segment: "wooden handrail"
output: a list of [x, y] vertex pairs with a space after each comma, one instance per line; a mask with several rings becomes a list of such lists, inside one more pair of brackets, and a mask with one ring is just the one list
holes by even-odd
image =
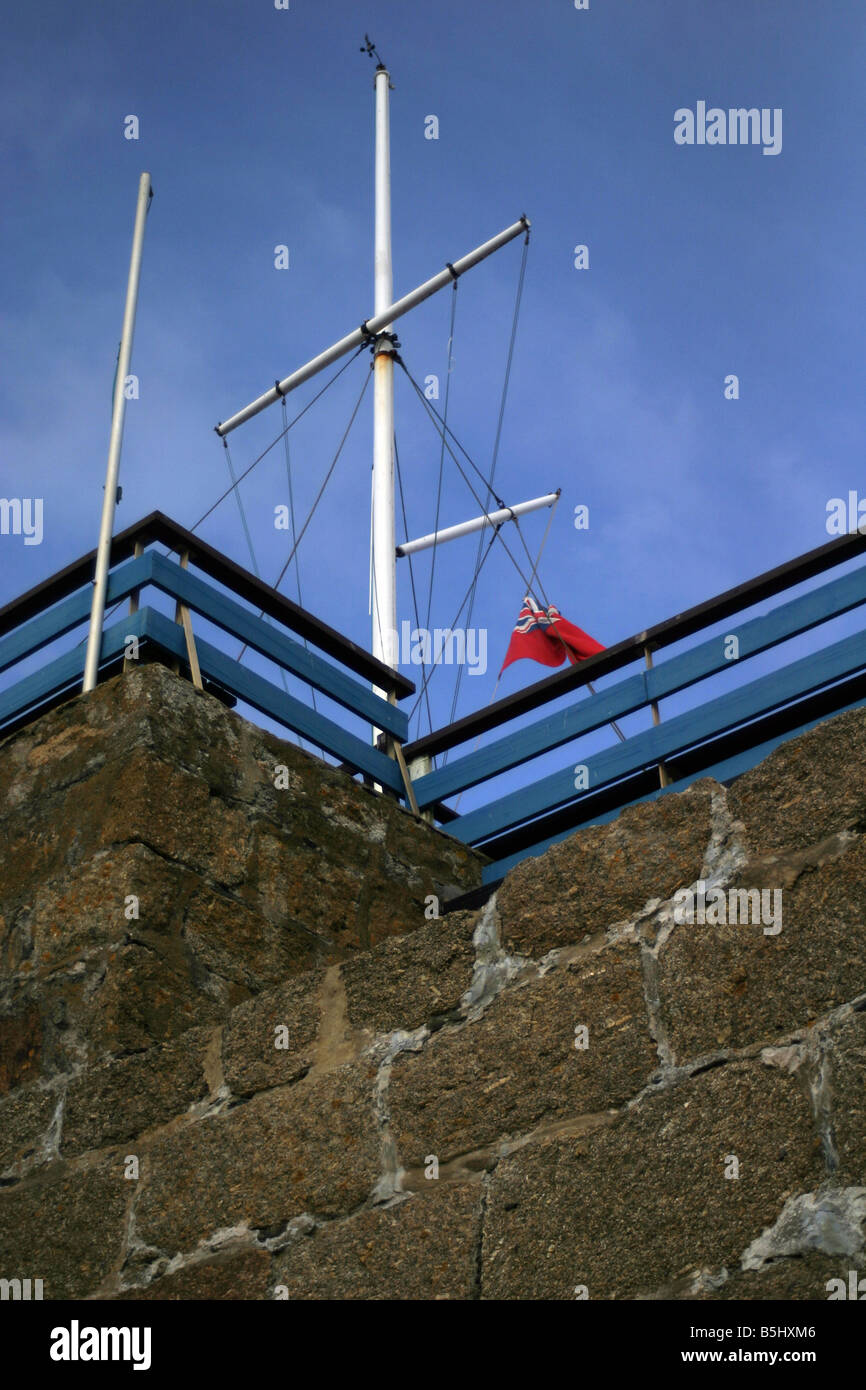
[[[163, 543], [173, 551], [188, 552], [192, 564], [353, 671], [381, 689], [392, 690], [399, 699], [415, 692], [415, 684], [380, 662], [362, 648], [268, 585], [159, 511], [155, 511], [116, 536], [112, 542], [111, 566], [134, 556], [136, 544]], [[0, 637], [92, 580], [96, 554], [95, 548], [0, 609]]]

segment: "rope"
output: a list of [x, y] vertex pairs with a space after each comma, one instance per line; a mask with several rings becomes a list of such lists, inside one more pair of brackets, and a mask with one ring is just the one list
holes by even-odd
[[[443, 418], [443, 423], [446, 429], [449, 404], [452, 369], [451, 365], [457, 300], [458, 280], [454, 279], [453, 284], [448, 343], [448, 363]], [[434, 535], [438, 536], [442, 485], [444, 472], [445, 436], [443, 430], [440, 453], [434, 531]], [[438, 545], [438, 540], [434, 540], [429, 583], [425, 627], [429, 630], [432, 607], [433, 586]]]
[[[548, 521], [542, 540], [537, 557], [530, 576], [531, 581], [536, 578], [539, 565], [548, 539], [555, 513], [559, 503], [560, 497], [558, 496], [550, 509]], [[522, 534], [519, 517], [515, 517], [514, 522], [529, 557], [528, 549]], [[539, 576], [538, 583], [541, 588], [541, 581]]]
[[[444, 441], [446, 433], [450, 436], [475, 471], [486, 482], [480, 470], [452, 431], [445, 423], [437, 411], [430, 404], [424, 395], [416, 380], [413, 378], [401, 356], [397, 354], [397, 359], [423, 406], [434, 421], [434, 426], [437, 422], [444, 427], [441, 432]], [[549, 601], [537, 572], [538, 560], [534, 566], [529, 580], [527, 580], [520, 566], [517, 562], [500, 531], [500, 527], [496, 525], [490, 544], [498, 537], [522, 581], [526, 593], [541, 600], [546, 609], [549, 605]], [[489, 517], [489, 513], [476, 492], [461, 466], [452, 449], [445, 444], [473, 496], [482, 508], [483, 514]], [[531, 563], [532, 559], [520, 526], [518, 517], [513, 517], [514, 523], [520, 540]], [[626, 738], [615, 721], [610, 721], [610, 725], [620, 740], [624, 742]], [[554, 623], [553, 627], [555, 637], [562, 644], [567, 656], [569, 649], [562, 639], [560, 634], [556, 632]], [[481, 566], [477, 566], [472, 583], [476, 585], [481, 571]], [[451, 718], [448, 722], [453, 722], [456, 702], [456, 698], [452, 703]], [[587, 682], [587, 687], [591, 694], [596, 694], [595, 689], [591, 682]], [[552, 514], [557, 504], [552, 509], [547, 529], [548, 533], [552, 522]], [[538, 594], [533, 588], [534, 579], [538, 584]], [[443, 767], [447, 762], [447, 749], [443, 761]], [[505, 503], [498, 499], [500, 507], [505, 507]], [[547, 537], [547, 533], [545, 533], [545, 543]], [[489, 549], [484, 558], [486, 560]], [[539, 552], [539, 562], [541, 557]], [[472, 589], [470, 584], [470, 594]]]
[[[248, 475], [290, 429], [301, 419], [348, 367], [367, 347], [366, 341], [351, 358], [347, 360], [312, 399], [286, 427], [249, 466], [240, 476], [189, 529], [194, 532], [230, 494], [239, 482], [243, 481]], [[104, 618], [112, 616], [124, 601], [120, 600], [105, 612]], [[86, 635], [78, 645], [87, 641]], [[167, 550], [165, 555], [170, 555], [171, 551]]]
[[363, 386], [351, 415], [350, 419], [324, 480], [320, 488], [309, 514], [273, 587], [278, 588], [296, 553], [302, 539], [312, 520], [324, 492], [333, 473], [360, 407], [369, 384], [371, 374], [367, 374], [364, 381]]
[[[293, 545], [288, 558], [275, 583], [272, 587], [277, 590], [292, 560], [296, 555], [299, 544], [311, 522], [323, 494], [332, 475], [352, 426], [359, 410], [369, 383], [370, 375], [366, 374], [362, 388], [345, 431], [323, 482], [320, 488], [309, 514], [300, 533], [295, 539], [294, 532], [294, 519], [293, 523]], [[236, 660], [240, 662], [247, 649], [247, 644], [244, 644]], [[280, 668], [284, 688], [288, 691], [284, 672]], [[287, 436], [289, 427], [273, 442], [278, 442], [279, 438]], [[260, 610], [259, 617], [264, 617], [264, 610]], [[312, 691], [314, 705], [315, 709], [315, 692]], [[237, 490], [237, 482], [233, 485]], [[238, 499], [240, 495], [238, 490]], [[234, 478], [233, 470], [231, 471]]]
[[[501, 524], [491, 523], [494, 527], [494, 539], [498, 537], [508, 556], [515, 568], [524, 586], [524, 592], [535, 593], [501, 533]], [[424, 396], [418, 384], [409, 372], [401, 358], [398, 354], [396, 359], [403, 369], [427, 412], [434, 420], [434, 428], [437, 420], [442, 420]], [[446, 447], [479, 507], [483, 515], [489, 519], [490, 514], [466, 474], [455, 454], [446, 443]], [[455, 437], [449, 427], [447, 432], [456, 442], [486, 486], [488, 482]], [[499, 508], [508, 510], [507, 505], [498, 497]]]
[[[400, 353], [394, 353], [394, 359], [400, 365], [431, 417], [437, 430], [437, 435], [447, 435], [451, 438], [486, 488], [490, 488], [490, 480], [486, 477], [436, 409], [428, 401], [419, 384], [409, 371]], [[465, 474], [447, 442], [445, 446], [465, 478]], [[499, 507], [505, 507], [504, 501], [496, 495]], [[440, 430], [439, 426], [445, 427]]]
[[[480, 470], [463, 446], [435, 409], [427, 400], [417, 382], [412, 376], [401, 356], [397, 353], [396, 358], [413, 387], [419, 399], [429, 415], [434, 419], [434, 426], [437, 422], [444, 427], [441, 432], [444, 441], [445, 434], [449, 435], [478, 475], [486, 482]], [[505, 550], [512, 562], [524, 586], [524, 591], [538, 600], [539, 596], [545, 608], [549, 607], [549, 602], [540, 579], [536, 575], [537, 563], [534, 567], [529, 582], [512, 553], [500, 531], [500, 527], [496, 526], [491, 541], [498, 535]], [[482, 508], [483, 514], [489, 517], [489, 513], [476, 492], [461, 466], [452, 449], [445, 444], [473, 496]], [[513, 517], [515, 525], [520, 540], [531, 563], [531, 555], [529, 551], [519, 523], [519, 518]], [[626, 738], [615, 721], [610, 721], [610, 725], [620, 740], [624, 742]], [[568, 650], [567, 646], [563, 641], [560, 634], [556, 632], [554, 623], [554, 634], [568, 655]], [[477, 566], [473, 580], [473, 584], [477, 584], [481, 567]], [[451, 718], [448, 722], [452, 722], [456, 704], [456, 691], [455, 699], [452, 703]], [[587, 682], [587, 687], [592, 694], [596, 693], [595, 689], [591, 682]], [[538, 585], [538, 595], [533, 588], [532, 582], [537, 579]], [[501, 508], [505, 507], [504, 502], [496, 498]], [[442, 765], [444, 766], [447, 761], [447, 751]], [[549, 530], [552, 519], [552, 514], [547, 526]], [[487, 557], [485, 553], [485, 561]]]
[[[283, 437], [287, 477], [291, 531], [291, 540], [295, 538], [295, 515], [290, 450], [288, 435], [289, 430], [285, 395], [281, 395], [281, 402], [283, 425]], [[296, 555], [295, 559], [296, 587], [299, 606], [303, 606], [302, 601], [300, 576], [298, 560]], [[316, 692], [314, 686], [309, 686], [313, 710], [317, 711]], [[298, 747], [303, 749], [304, 742], [300, 734], [296, 734]], [[309, 652], [309, 644], [307, 638], [302, 638], [305, 650]], [[283, 676], [283, 684], [288, 694], [285, 678]]]
[[232, 484], [231, 490], [234, 491], [250, 555], [253, 571], [257, 577], [261, 578], [260, 570], [258, 565], [242, 499], [239, 489], [230, 453], [227, 439], [223, 438], [223, 442], [225, 455]]
[[[362, 344], [356, 353], [346, 361], [343, 365], [285, 428], [244, 471], [237, 480], [238, 483], [244, 480], [248, 475], [281, 439], [307, 412], [336, 381], [351, 364], [366, 349], [366, 344]], [[224, 492], [189, 530], [194, 531], [200, 526], [225, 499], [233, 489], [231, 487]]]
[[[394, 452], [404, 529], [407, 539], [409, 538], [408, 523], [396, 435], [394, 435]], [[415, 615], [416, 629], [421, 628], [412, 560], [411, 553], [408, 557], [413, 607]], [[426, 696], [429, 730], [433, 733], [432, 713], [427, 684], [423, 679], [426, 674], [426, 663], [422, 660], [421, 664], [422, 674], [422, 688]], [[429, 631], [429, 607], [426, 628]], [[421, 732], [419, 719], [418, 733], [420, 737]]]
[[[434, 667], [430, 672], [409, 714], [410, 721], [418, 707], [432, 676]], [[468, 589], [448, 630], [452, 630], [460, 617], [469, 597]], [[494, 531], [477, 572], [482, 570], [492, 549], [496, 536]]]
[[[296, 525], [290, 451], [288, 435], [286, 398], [282, 396], [281, 400], [282, 414], [285, 427], [283, 432], [289, 500], [291, 531], [291, 538], [294, 543], [296, 532]], [[303, 606], [299, 565], [298, 558], [296, 553], [295, 558], [296, 592], [299, 606]], [[315, 687], [310, 687], [313, 709], [317, 710]], [[305, 637], [303, 641], [305, 650], [309, 651], [309, 643]], [[303, 745], [299, 735], [299, 746]]]
[[[533, 576], [535, 575], [541, 560], [551, 528], [554, 514], [558, 505], [559, 497], [550, 509], [550, 514], [533, 568]], [[489, 703], [494, 703], [502, 676], [502, 672], [500, 669]], [[475, 752], [480, 744], [482, 735], [478, 734], [471, 752]], [[459, 805], [463, 794], [461, 790], [454, 806], [455, 813], [459, 810]], [[446, 750], [444, 760], [447, 764], [447, 755], [450, 750]], [[515, 524], [519, 526], [519, 519], [515, 517]]]
[[[240, 490], [238, 486], [227, 440], [224, 437], [223, 441], [228, 468], [236, 498], [242, 524], [248, 547], [253, 572], [260, 580], [261, 574], [254, 547]], [[287, 680], [285, 671], [280, 663], [275, 663], [278, 667], [281, 683], [286, 694], [289, 693]], [[238, 655], [237, 660], [241, 661], [249, 645], [245, 643]], [[300, 735], [298, 735], [298, 745], [302, 746]], [[270, 618], [264, 620], [270, 623]]]
[[[485, 502], [486, 508], [493, 492], [493, 480], [495, 475], [511, 371], [528, 254], [529, 236], [527, 232], [524, 243], [507, 357], [505, 374], [496, 431], [487, 496]], [[463, 668], [458, 669], [452, 702], [449, 723], [453, 722], [462, 682]], [[467, 626], [471, 625], [477, 588], [477, 573], [471, 596], [467, 621]], [[479, 538], [479, 544], [476, 559], [476, 567], [481, 556], [483, 531]]]
[[[370, 378], [368, 374], [364, 380], [363, 386], [345, 431], [326, 475], [302, 529], [295, 540], [288, 558], [272, 588], [277, 590], [296, 553], [301, 540], [311, 522], [323, 494], [332, 475], [366, 392]], [[240, 661], [248, 647], [246, 643], [236, 659]], [[264, 611], [260, 609], [259, 616], [264, 616]]]

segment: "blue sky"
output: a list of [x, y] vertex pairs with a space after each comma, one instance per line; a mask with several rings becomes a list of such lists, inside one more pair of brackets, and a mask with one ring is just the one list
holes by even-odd
[[[136, 187], [141, 169], [150, 170], [156, 194], [148, 221], [133, 364], [141, 394], [127, 409], [118, 530], [155, 507], [190, 526], [227, 486], [226, 460], [212, 427], [372, 313], [372, 62], [358, 50], [367, 29], [391, 70], [395, 293], [403, 293], [526, 212], [534, 225], [496, 483], [508, 502], [563, 488], [541, 571], [545, 589], [566, 615], [608, 645], [825, 541], [826, 500], [866, 486], [862, 461], [863, 265], [866, 9], [854, 0], [591, 0], [588, 12], [565, 0], [409, 4], [404, 0], [293, 0], [287, 12], [267, 0], [194, 0], [124, 5], [49, 2], [6, 12], [2, 58], [3, 215], [0, 224], [0, 496], [44, 497], [44, 543], [0, 536], [0, 605], [96, 544]], [[366, 646], [372, 400], [370, 393], [299, 555], [305, 605]], [[489, 470], [520, 260], [518, 241], [466, 276], [459, 289], [449, 423], [483, 471]], [[368, 369], [361, 358], [290, 435], [298, 513], [307, 514]], [[674, 111], [697, 104], [783, 109], [783, 150], [675, 145]], [[473, 622], [489, 629], [489, 671], [463, 680], [458, 714], [489, 701], [524, 589], [503, 551], [486, 562]], [[397, 433], [413, 535], [433, 529], [439, 442], [404, 382], [398, 381]], [[273, 529], [274, 507], [286, 501], [285, 456], [278, 446], [242, 486], [263, 578], [275, 580], [286, 557], [286, 534]], [[445, 373], [450, 290], [400, 322], [403, 355], [415, 377]], [[476, 548], [472, 539], [440, 551], [431, 625], [449, 624], [471, 578]], [[250, 562], [233, 497], [202, 526], [201, 535], [242, 563]], [[230, 437], [234, 465], [243, 469], [281, 429], [275, 407]], [[447, 462], [443, 525], [475, 515], [477, 507]], [[444, 668], [430, 685], [436, 725], [448, 719], [454, 671]], [[501, 695], [545, 673], [524, 661], [504, 673]], [[539, 546], [547, 513], [523, 523], [529, 549]], [[274, 269], [274, 245], [290, 247], [290, 270]], [[590, 506], [589, 531], [572, 526], [575, 505]], [[589, 246], [589, 270], [573, 268], [574, 245]], [[724, 399], [726, 374], [739, 376], [740, 400]], [[126, 115], [139, 116], [140, 139], [124, 139]], [[292, 413], [308, 401], [322, 380], [291, 397]], [[439, 140], [423, 138], [427, 115], [439, 116]], [[401, 616], [412, 616], [402, 573]]]

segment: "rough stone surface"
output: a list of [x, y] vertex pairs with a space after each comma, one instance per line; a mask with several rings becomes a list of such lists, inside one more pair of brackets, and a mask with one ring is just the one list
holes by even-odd
[[638, 914], [652, 898], [668, 899], [676, 889], [698, 879], [710, 835], [711, 784], [704, 780], [680, 794], [670, 794], [657, 802], [627, 808], [614, 822], [582, 831], [554, 846], [540, 859], [527, 859], [510, 872], [497, 895], [503, 925], [503, 944], [511, 951], [537, 957], [554, 947], [578, 943], [582, 937]]
[[[5, 843], [0, 901], [0, 1090], [69, 1072], [82, 1064], [152, 1047], [199, 1025], [217, 1021], [243, 999], [422, 923], [426, 895], [448, 896], [478, 886], [482, 859], [470, 850], [289, 743], [256, 729], [156, 663], [107, 683], [90, 697], [77, 697], [0, 744], [0, 825]], [[275, 768], [287, 767], [289, 787], [277, 790]]]
[[123, 1153], [105, 1151], [95, 1162], [83, 1166], [57, 1165], [0, 1194], [0, 1266], [4, 1278], [43, 1278], [45, 1299], [76, 1298], [97, 1291], [120, 1260], [126, 1216], [134, 1184], [124, 1177]]
[[191, 1029], [180, 1039], [139, 1054], [114, 1060], [80, 1073], [69, 1082], [64, 1105], [61, 1151], [66, 1158], [81, 1151], [129, 1141], [143, 1132], [166, 1123], [208, 1094], [204, 1060], [212, 1034], [208, 1029]]
[[[656, 1294], [692, 1269], [731, 1267], [754, 1238], [775, 1220], [788, 1195], [814, 1187], [824, 1170], [808, 1104], [794, 1080], [759, 1064], [738, 1064], [710, 1071], [627, 1112], [618, 1122], [579, 1139], [567, 1137], [503, 1160], [491, 1181], [485, 1230], [482, 1297], [532, 1299], [573, 1297], [576, 1286], [585, 1286], [591, 1299], [619, 1299]], [[739, 1179], [724, 1178], [729, 1153], [740, 1159]]]
[[0, 1101], [0, 1179], [23, 1175], [28, 1168], [50, 1161], [53, 1156], [48, 1141], [49, 1132], [61, 1098], [58, 1090], [37, 1085], [19, 1089]]
[[[324, 978], [324, 971], [315, 971], [291, 980], [287, 984], [271, 989], [233, 1010], [223, 1030], [222, 1057], [225, 1082], [234, 1094], [244, 1096], [272, 1087], [284, 1086], [303, 1077], [313, 1064], [320, 1025], [320, 993]], [[281, 1031], [284, 1027], [287, 1031], [287, 1038]]]
[[159, 1139], [147, 1148], [145, 1182], [136, 1210], [137, 1239], [171, 1256], [188, 1252], [220, 1230], [243, 1226], [272, 1231], [305, 1212], [325, 1217], [344, 1215], [363, 1203], [380, 1172], [380, 1143], [374, 1120], [372, 1089], [375, 1073], [367, 1063], [361, 1062], [311, 1081], [261, 1094], [248, 1102]]
[[264, 1249], [227, 1254], [186, 1266], [145, 1287], [129, 1290], [118, 1296], [125, 1301], [219, 1301], [262, 1300], [270, 1297], [269, 1289], [271, 1282], [271, 1257]]
[[661, 1015], [675, 1062], [723, 1049], [769, 1040], [813, 1022], [866, 992], [866, 835], [844, 844], [825, 843], [811, 856], [778, 857], [743, 867], [730, 882], [745, 888], [781, 889], [782, 925], [777, 935], [765, 934], [763, 924], [677, 925], [659, 952]]
[[866, 1011], [854, 1014], [833, 1033], [829, 1065], [829, 1084], [834, 1143], [838, 1159], [840, 1181], [866, 1184]]
[[29, 1001], [20, 1003], [16, 1000], [11, 1008], [0, 1017], [0, 1095], [35, 1078], [39, 1071], [42, 1049], [42, 1033], [38, 1009]]
[[455, 1011], [462, 996], [471, 985], [475, 956], [472, 938], [477, 913], [461, 912], [428, 922], [410, 935], [382, 943], [368, 954], [358, 956], [342, 964], [341, 975], [346, 993], [348, 1017], [352, 1027], [374, 1033], [387, 1033], [398, 1029], [413, 1030], [432, 1020], [442, 1019]]
[[[67, 702], [0, 745], [0, 1278], [43, 1278], [46, 1297], [157, 1299], [571, 1299], [584, 1283], [592, 1299], [826, 1299], [828, 1279], [866, 1272], [866, 794], [863, 790], [866, 714], [845, 715], [784, 746], [728, 789], [707, 781], [582, 832], [515, 870], [483, 909], [427, 920], [426, 900], [477, 886], [480, 857], [290, 744], [258, 730], [156, 664]], [[728, 888], [782, 888], [783, 930], [677, 925], [671, 895], [702, 877]], [[288, 790], [274, 787], [276, 765], [288, 768]], [[740, 1177], [724, 1177], [734, 1155]]]
[[278, 1296], [291, 1299], [424, 1300], [471, 1299], [476, 1277], [476, 1257], [481, 1215], [481, 1193], [477, 1187], [463, 1187], [436, 1194], [416, 1196], [387, 1208], [361, 1212], [346, 1221], [321, 1226], [313, 1234], [297, 1237], [275, 1261], [274, 1282], [284, 1290]]
[[[612, 947], [499, 996], [480, 1020], [460, 1028], [443, 1028], [420, 1054], [404, 1053], [393, 1064], [389, 1095], [391, 1131], [404, 1166], [421, 1166], [429, 1153], [437, 1155], [441, 1163], [504, 1138], [513, 1139], [545, 1123], [619, 1107], [644, 1087], [658, 1061], [646, 1018], [639, 954], [633, 944]], [[588, 1027], [588, 1048], [577, 1049], [575, 1027]]]
[[682, 1294], [681, 1297], [698, 1301], [721, 1300], [745, 1301], [762, 1300], [825, 1301], [829, 1298], [828, 1283], [832, 1280], [841, 1278], [848, 1286], [848, 1273], [851, 1266], [851, 1260], [816, 1254], [785, 1260], [780, 1260], [759, 1271], [745, 1271], [735, 1268], [720, 1286]]
[[[369, 945], [422, 919], [425, 894], [449, 897], [478, 885], [482, 860], [470, 849], [407, 815], [391, 799], [378, 797], [337, 770], [227, 712], [215, 698], [200, 693], [156, 663], [108, 683], [92, 697], [75, 698], [0, 745], [0, 821], [7, 843], [4, 859], [3, 912], [7, 920], [38, 893], [67, 890], [71, 871], [89, 869], [79, 893], [91, 895], [71, 908], [81, 930], [94, 930], [79, 920], [92, 905], [110, 915], [93, 861], [101, 852], [137, 844], [200, 877], [215, 893], [235, 893], [260, 919], [319, 939], [319, 947], [332, 952]], [[288, 768], [288, 789], [276, 789], [276, 767]], [[238, 949], [236, 958], [248, 960], [250, 952]], [[54, 952], [64, 949], [55, 934]]]
[[861, 772], [866, 762], [866, 708], [843, 713], [777, 748], [763, 762], [737, 779], [730, 790], [729, 803], [733, 816], [744, 823], [746, 847], [757, 853], [779, 852], [816, 843], [843, 829], [866, 829], [866, 783]]
[[[225, 1011], [206, 989], [199, 989], [194, 975], [186, 969], [186, 958], [182, 940], [176, 938], [162, 951], [151, 950], [149, 944], [131, 941], [117, 949], [107, 950], [96, 975], [85, 980], [80, 993], [80, 1008], [70, 1008], [77, 1031], [89, 1038], [96, 1059], [143, 1050], [182, 1034], [195, 1025], [217, 1021]], [[76, 992], [66, 990], [56, 979], [52, 990], [45, 990], [43, 997], [76, 1000]]]

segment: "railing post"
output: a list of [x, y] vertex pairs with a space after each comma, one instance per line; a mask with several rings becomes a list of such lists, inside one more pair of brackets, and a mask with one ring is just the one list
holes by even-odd
[[[203, 685], [198, 657], [196, 650], [189, 608], [178, 600], [176, 606], [175, 621], [183, 627], [186, 644], [187, 655], [194, 687], [199, 690], [203, 690]], [[185, 549], [181, 554], [180, 560], [181, 568], [185, 570], [188, 566], [189, 552]], [[179, 675], [179, 663], [175, 662], [175, 673]]]
[[[384, 747], [384, 751], [396, 760], [401, 774], [408, 803], [413, 815], [420, 817], [420, 812], [412, 783], [412, 779], [407, 766], [400, 741], [391, 735], [381, 734], [377, 742]], [[388, 702], [393, 705], [397, 705], [397, 695], [393, 687], [388, 690]]]
[[[426, 775], [433, 770], [433, 762], [431, 756], [423, 755], [412, 760], [408, 766], [409, 776], [413, 781]], [[434, 809], [430, 808], [420, 811], [420, 818], [430, 825], [435, 825]]]
[[[132, 616], [138, 612], [140, 591], [136, 590], [130, 595], [129, 602], [129, 616]], [[136, 540], [134, 544], [134, 558], [139, 559], [143, 553], [144, 546], [142, 541]], [[124, 654], [122, 672], [124, 676], [133, 665], [133, 660]]]
[[[670, 779], [664, 762], [659, 762], [657, 766], [659, 776], [660, 788], [666, 788], [670, 783]], [[650, 705], [654, 727], [662, 723], [657, 701], [651, 700]], [[644, 654], [647, 669], [652, 669], [653, 665], [652, 655], [653, 647], [648, 642], [644, 647]]]

